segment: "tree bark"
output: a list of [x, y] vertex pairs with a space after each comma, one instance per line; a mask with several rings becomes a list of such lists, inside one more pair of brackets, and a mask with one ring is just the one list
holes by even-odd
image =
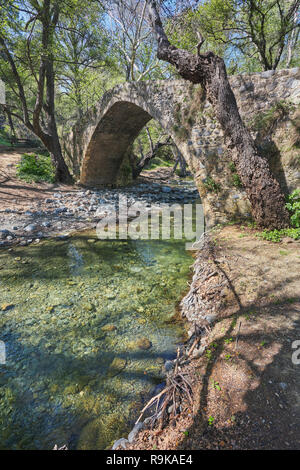
[[133, 176], [135, 180], [140, 174], [148, 163], [155, 157], [159, 149], [164, 146], [169, 145], [170, 137], [164, 142], [157, 142], [146, 155], [142, 155], [142, 157], [139, 161], [135, 167], [132, 172]]
[[[42, 48], [40, 62], [38, 79], [35, 77], [37, 81], [37, 94], [34, 108], [31, 119], [27, 100], [24, 88], [12, 53], [11, 53], [4, 37], [0, 34], [0, 45], [7, 59], [16, 82], [19, 93], [20, 102], [24, 116], [14, 113], [10, 113], [15, 117], [22, 121], [25, 126], [40, 139], [50, 153], [52, 161], [55, 167], [55, 174], [57, 182], [70, 183], [73, 181], [72, 177], [66, 164], [63, 157], [57, 130], [55, 114], [55, 86], [54, 61], [52, 49], [55, 29], [57, 25], [59, 16], [59, 7], [58, 3], [54, 4], [51, 10], [51, 0], [44, 0], [43, 4], [39, 7], [38, 1], [36, 7], [42, 27]], [[45, 114], [45, 120], [43, 120], [43, 111]]]
[[251, 134], [242, 121], [235, 98], [228, 80], [225, 63], [223, 59], [210, 52], [203, 54], [198, 51], [198, 56], [177, 48], [171, 45], [164, 31], [155, 1], [148, 0], [150, 16], [158, 43], [157, 55], [159, 59], [166, 61], [175, 66], [179, 74], [185, 79], [195, 84], [201, 84], [209, 102], [213, 105], [216, 115], [224, 134], [225, 143], [230, 152], [238, 174], [243, 184], [252, 207], [252, 215], [258, 226], [273, 229], [285, 228], [289, 226], [289, 215], [285, 205], [285, 199], [278, 182], [271, 173], [267, 160], [259, 154]]
[[175, 144], [172, 147], [172, 151], [175, 161], [175, 163], [172, 170], [172, 172], [174, 175], [178, 165], [179, 163], [180, 167], [180, 176], [183, 177], [187, 176], [186, 166], [187, 166], [186, 162], [185, 162], [184, 158], [179, 150]]

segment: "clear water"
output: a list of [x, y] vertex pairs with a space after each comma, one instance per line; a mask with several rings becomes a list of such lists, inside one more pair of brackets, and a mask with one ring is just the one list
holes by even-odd
[[[182, 340], [183, 325], [176, 318], [176, 304], [186, 290], [192, 258], [185, 250], [184, 241], [99, 241], [93, 233], [84, 233], [65, 241], [50, 241], [24, 248], [0, 251], [0, 339], [6, 343], [7, 365], [0, 365], [0, 449], [52, 449], [55, 444], [67, 444], [74, 449], [105, 449], [116, 439], [126, 435], [130, 425], [136, 418], [143, 399], [155, 385], [162, 381], [162, 367], [165, 360], [174, 356], [176, 344]], [[146, 345], [146, 338], [153, 346], [149, 349], [141, 349], [140, 345]]]

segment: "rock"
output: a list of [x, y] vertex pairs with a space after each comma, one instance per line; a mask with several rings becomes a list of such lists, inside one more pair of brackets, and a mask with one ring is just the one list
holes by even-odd
[[167, 186], [163, 186], [161, 189], [163, 193], [170, 193], [172, 190], [173, 189]]
[[152, 344], [150, 340], [149, 340], [145, 337], [144, 337], [137, 340], [137, 345], [140, 349], [145, 350], [147, 350], [151, 348], [152, 346]]
[[36, 231], [38, 228], [39, 227], [35, 224], [29, 224], [31, 225], [27, 225], [24, 229], [25, 231], [30, 233]]
[[120, 445], [123, 449], [127, 449], [126, 448], [127, 443], [129, 443], [128, 439], [122, 438], [116, 441], [115, 442], [112, 447], [112, 450], [116, 450]]
[[212, 315], [214, 314], [210, 315], [205, 315], [204, 318], [206, 320], [211, 324], [215, 321], [216, 317], [216, 315]]
[[9, 231], [4, 229], [5, 230], [0, 230], [0, 239], [6, 239], [7, 237], [12, 235], [10, 231], [9, 233]]
[[144, 425], [144, 424], [140, 422], [141, 423], [136, 424], [130, 433], [129, 432], [128, 438], [128, 442], [131, 443], [132, 443], [139, 432], [139, 431], [143, 429]]
[[265, 79], [272, 77], [274, 75], [275, 71], [274, 70], [271, 70], [263, 72], [259, 75], [263, 78], [267, 78]]
[[13, 304], [7, 304], [5, 303], [1, 305], [1, 310], [5, 312], [6, 311], [10, 310], [15, 307], [14, 306]]
[[116, 357], [113, 360], [109, 367], [107, 374], [108, 377], [113, 377], [120, 373], [123, 369], [124, 370], [127, 364], [127, 361], [124, 359]]
[[171, 371], [174, 367], [174, 362], [169, 360], [167, 360], [164, 365], [164, 367], [166, 371], [167, 372]]
[[43, 222], [42, 222], [41, 226], [42, 224], [42, 226], [47, 228], [51, 227], [51, 223], [49, 221], [45, 221]]
[[115, 325], [111, 324], [106, 324], [108, 325], [104, 325], [101, 329], [102, 331], [107, 332], [111, 332], [116, 330], [117, 329]]

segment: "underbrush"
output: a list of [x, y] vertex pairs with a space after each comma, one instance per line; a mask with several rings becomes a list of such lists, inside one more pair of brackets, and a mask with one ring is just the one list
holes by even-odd
[[25, 181], [29, 183], [34, 182], [43, 182], [41, 181], [52, 183], [55, 181], [55, 170], [51, 160], [50, 156], [46, 155], [32, 154], [23, 154], [20, 162], [17, 166], [17, 174], [18, 178]]
[[10, 146], [12, 145], [11, 141], [11, 137], [10, 137], [9, 133], [4, 130], [1, 130], [0, 133], [0, 145], [7, 146], [11, 147]]
[[289, 229], [273, 230], [265, 230], [256, 234], [258, 237], [268, 241], [275, 242], [279, 242], [285, 237], [289, 237], [294, 239], [295, 240], [299, 240], [300, 238], [300, 228], [287, 228]]
[[163, 159], [159, 157], [156, 157], [152, 159], [146, 167], [145, 169], [148, 170], [152, 170], [161, 167], [172, 167], [174, 164], [174, 162]]
[[265, 230], [257, 234], [257, 236], [265, 240], [275, 242], [280, 242], [284, 237], [288, 237], [292, 238], [296, 240], [300, 239], [300, 189], [296, 189], [287, 197], [287, 201], [286, 206], [290, 214], [290, 218], [291, 228], [278, 230]]

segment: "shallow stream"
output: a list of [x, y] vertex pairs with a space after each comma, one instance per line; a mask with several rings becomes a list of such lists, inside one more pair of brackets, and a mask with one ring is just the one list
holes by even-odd
[[55, 444], [66, 444], [72, 449], [105, 449], [116, 439], [125, 436], [138, 414], [143, 400], [162, 379], [162, 367], [166, 359], [174, 357], [177, 343], [182, 341], [183, 325], [176, 318], [176, 305], [186, 290], [192, 259], [182, 240], [154, 241], [99, 241], [94, 233], [83, 233], [63, 241], [47, 241], [28, 247], [18, 247], [0, 252], [0, 339], [6, 346], [6, 365], [0, 365], [0, 449], [52, 449]]

